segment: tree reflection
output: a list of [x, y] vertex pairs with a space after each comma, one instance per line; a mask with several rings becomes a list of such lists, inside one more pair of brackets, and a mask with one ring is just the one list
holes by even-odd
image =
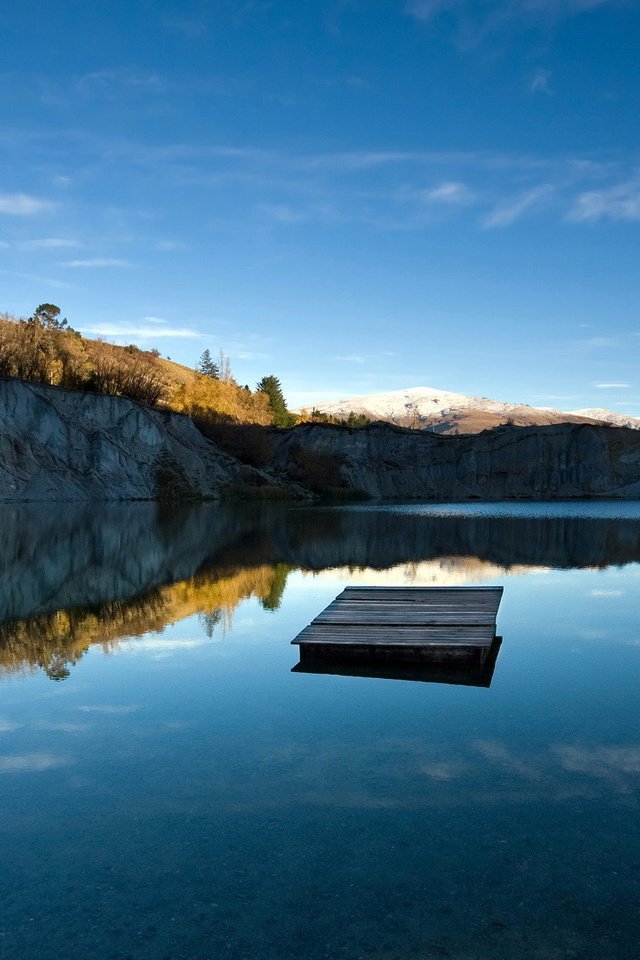
[[187, 505], [171, 510], [151, 504], [104, 505], [14, 506], [0, 507], [3, 550], [0, 556], [0, 670], [10, 673], [41, 668], [54, 680], [63, 680], [91, 644], [100, 644], [107, 653], [123, 638], [134, 638], [196, 614], [208, 638], [229, 626], [234, 609], [244, 600], [254, 596], [266, 611], [279, 609], [290, 570], [319, 571], [340, 568], [347, 572], [402, 570], [402, 582], [409, 583], [430, 563], [428, 583], [466, 583], [536, 568], [602, 567], [640, 561], [640, 521], [604, 518], [432, 515], [388, 509], [293, 507], [275, 504]]

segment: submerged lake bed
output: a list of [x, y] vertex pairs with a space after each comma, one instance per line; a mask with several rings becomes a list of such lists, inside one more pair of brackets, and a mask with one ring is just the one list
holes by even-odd
[[[0, 955], [14, 958], [257, 958], [412, 960], [427, 958], [629, 958], [637, 953], [640, 850], [640, 725], [638, 720], [640, 540], [640, 504], [617, 503], [329, 506], [207, 505], [176, 509], [147, 504], [0, 508], [5, 539], [0, 596], [0, 788], [2, 798]], [[391, 585], [504, 584], [497, 629], [503, 640], [490, 687], [292, 672], [298, 652], [289, 642], [349, 583]]]

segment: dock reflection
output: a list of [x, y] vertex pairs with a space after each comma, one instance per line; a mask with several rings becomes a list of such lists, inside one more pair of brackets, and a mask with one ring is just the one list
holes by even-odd
[[490, 688], [493, 679], [496, 663], [503, 637], [495, 636], [491, 645], [482, 655], [474, 659], [442, 655], [436, 660], [420, 664], [383, 660], [302, 656], [299, 663], [292, 668], [292, 672], [310, 674], [324, 674], [336, 676], [446, 684]]
[[[92, 644], [114, 649], [121, 640], [145, 635], [197, 613], [209, 635], [229, 625], [235, 607], [253, 597], [267, 610], [277, 610], [292, 572], [356, 582], [435, 586], [485, 583], [539, 569], [602, 568], [640, 562], [640, 515], [622, 519], [608, 516], [576, 517], [426, 515], [388, 510], [288, 506], [283, 504], [202, 504], [173, 507], [151, 504], [63, 504], [0, 506], [0, 676], [33, 669], [43, 670], [53, 679], [63, 679]], [[440, 666], [426, 668], [425, 681], [489, 685], [492, 673], [490, 665], [466, 674]], [[315, 672], [304, 662], [305, 672]]]

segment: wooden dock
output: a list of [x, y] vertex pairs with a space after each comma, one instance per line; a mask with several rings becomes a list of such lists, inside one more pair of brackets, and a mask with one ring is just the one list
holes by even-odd
[[503, 591], [502, 587], [348, 587], [291, 642], [300, 646], [301, 668], [320, 659], [356, 659], [369, 661], [456, 664], [474, 662], [481, 667], [495, 649], [497, 614]]

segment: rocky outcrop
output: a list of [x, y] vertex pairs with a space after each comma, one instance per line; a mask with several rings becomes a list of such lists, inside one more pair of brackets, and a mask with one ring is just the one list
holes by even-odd
[[310, 470], [309, 457], [318, 457], [318, 465], [326, 466], [327, 456], [335, 460], [344, 488], [382, 499], [414, 499], [444, 501], [523, 499], [640, 498], [640, 432], [603, 425], [564, 424], [530, 427], [503, 427], [476, 435], [446, 436], [420, 431], [411, 431], [379, 423], [358, 429], [319, 424], [308, 424], [282, 432], [277, 437], [273, 466], [292, 476], [299, 476], [299, 464], [304, 458], [306, 470]]
[[556, 424], [548, 426], [503, 427], [475, 435], [451, 436], [403, 429], [382, 423], [359, 429], [313, 423], [271, 433], [269, 461], [262, 470], [244, 464], [199, 433], [188, 416], [144, 407], [125, 398], [70, 391], [0, 379], [0, 502], [218, 499], [228, 494], [252, 497], [275, 492], [290, 496], [305, 495], [299, 484], [316, 493], [363, 494], [377, 499], [462, 500], [613, 498], [640, 498], [640, 431], [595, 424]]
[[147, 408], [125, 398], [70, 391], [11, 380], [0, 380], [0, 501], [97, 501], [171, 498], [176, 499], [218, 498], [232, 487], [259, 486], [274, 482], [273, 478], [240, 463], [203, 437], [188, 417], [175, 413]]

